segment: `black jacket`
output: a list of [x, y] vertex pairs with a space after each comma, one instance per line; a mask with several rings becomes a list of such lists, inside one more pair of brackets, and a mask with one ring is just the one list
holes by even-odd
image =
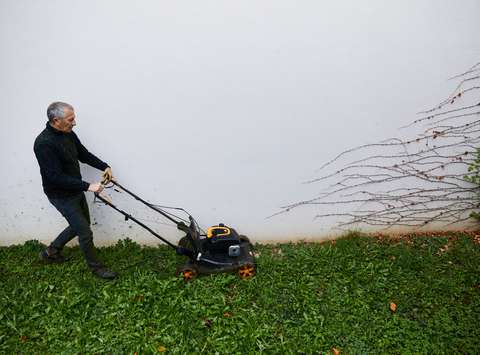
[[88, 190], [89, 183], [82, 181], [80, 170], [79, 161], [87, 164], [100, 170], [104, 170], [109, 166], [107, 164], [88, 151], [81, 143], [77, 136], [73, 131], [69, 133], [64, 133], [55, 129], [47, 122], [46, 128], [37, 136], [34, 145], [34, 151], [39, 164], [43, 187], [45, 194], [50, 198], [58, 198], [71, 196]]

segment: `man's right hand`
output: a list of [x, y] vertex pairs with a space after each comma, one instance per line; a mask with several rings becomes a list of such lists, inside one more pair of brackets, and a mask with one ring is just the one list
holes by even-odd
[[104, 188], [102, 184], [100, 183], [93, 183], [89, 185], [88, 191], [90, 191], [96, 193], [100, 193], [103, 189]]

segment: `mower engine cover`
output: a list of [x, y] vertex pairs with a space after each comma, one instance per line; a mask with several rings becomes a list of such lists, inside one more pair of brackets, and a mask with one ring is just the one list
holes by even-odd
[[207, 233], [207, 239], [206, 248], [213, 253], [219, 253], [226, 254], [230, 256], [240, 256], [240, 238], [237, 232], [232, 228], [228, 227], [221, 223], [219, 225], [208, 228]]

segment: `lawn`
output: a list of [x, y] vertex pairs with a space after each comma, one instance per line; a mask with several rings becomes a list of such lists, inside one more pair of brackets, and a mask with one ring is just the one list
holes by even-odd
[[187, 283], [173, 275], [183, 259], [165, 247], [141, 247], [128, 239], [119, 242], [114, 246], [100, 249], [101, 257], [120, 274], [120, 278], [112, 282], [97, 279], [88, 271], [78, 248], [67, 248], [65, 255], [72, 257], [67, 263], [60, 265], [44, 265], [36, 259], [42, 245], [32, 240], [23, 245], [0, 248], [0, 353], [116, 353], [122, 354], [177, 353], [214, 353], [225, 354], [268, 353], [331, 353], [337, 350], [342, 354], [391, 353], [480, 353], [480, 247], [478, 238], [463, 233], [444, 236], [367, 237], [358, 233], [351, 233], [334, 242], [267, 245], [256, 245], [258, 275], [251, 280], [242, 280], [232, 274], [204, 276]]

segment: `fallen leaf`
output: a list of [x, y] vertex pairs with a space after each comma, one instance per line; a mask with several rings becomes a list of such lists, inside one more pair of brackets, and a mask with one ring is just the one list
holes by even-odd
[[232, 316], [233, 315], [229, 312], [224, 312], [223, 316], [228, 318]]
[[211, 327], [213, 323], [213, 321], [209, 319], [205, 319], [204, 322], [204, 326], [208, 328], [212, 328]]
[[480, 244], [480, 234], [478, 234], [474, 236], [474, 239], [473, 239], [476, 244]]
[[163, 346], [159, 346], [157, 349], [158, 352], [162, 353], [166, 352], [167, 349]]
[[26, 342], [28, 338], [26, 335], [22, 335], [20, 338], [20, 339], [22, 342]]
[[331, 350], [334, 355], [340, 355], [340, 350], [336, 349], [338, 348], [333, 347]]
[[389, 307], [392, 312], [396, 312], [397, 308], [397, 306], [394, 302], [390, 302], [390, 303]]

